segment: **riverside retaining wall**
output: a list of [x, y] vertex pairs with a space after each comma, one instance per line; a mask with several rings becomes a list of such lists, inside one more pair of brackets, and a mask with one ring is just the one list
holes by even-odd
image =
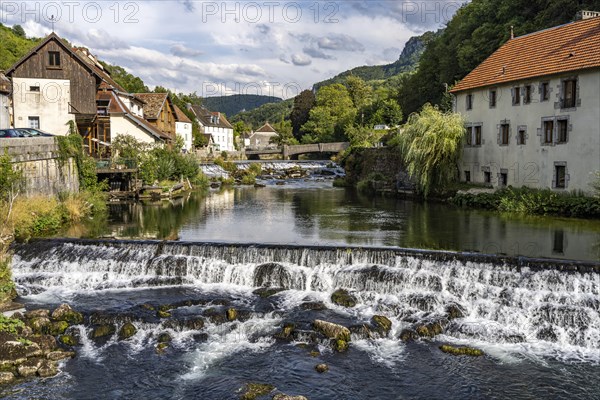
[[0, 138], [0, 154], [9, 153], [15, 166], [23, 171], [25, 182], [24, 191], [26, 195], [56, 195], [62, 192], [79, 192], [79, 184], [77, 169], [74, 159], [68, 159], [63, 165], [60, 161], [58, 147], [54, 137], [38, 137], [34, 138]]

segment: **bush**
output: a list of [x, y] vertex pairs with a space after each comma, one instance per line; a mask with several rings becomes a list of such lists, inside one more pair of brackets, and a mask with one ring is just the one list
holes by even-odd
[[256, 179], [254, 175], [250, 174], [246, 174], [246, 175], [242, 177], [241, 182], [242, 185], [253, 185], [256, 183]]
[[256, 176], [257, 176], [261, 175], [262, 171], [262, 167], [260, 163], [251, 163], [247, 171]]
[[538, 215], [552, 215], [569, 217], [592, 218], [600, 218], [600, 198], [586, 196], [580, 192], [564, 193], [558, 193], [548, 189], [508, 188], [491, 193], [472, 194], [468, 193], [459, 193], [452, 198], [451, 202], [459, 206], [470, 208], [480, 208], [505, 212], [520, 213]]

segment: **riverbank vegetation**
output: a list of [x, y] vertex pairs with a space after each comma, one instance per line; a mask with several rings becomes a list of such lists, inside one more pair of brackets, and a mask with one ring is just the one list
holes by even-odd
[[450, 199], [450, 202], [461, 207], [485, 209], [503, 212], [517, 213], [535, 215], [548, 215], [584, 218], [600, 218], [600, 196], [591, 197], [579, 192], [572, 192], [558, 193], [549, 189], [514, 188], [510, 187], [492, 192], [476, 193], [460, 192]]

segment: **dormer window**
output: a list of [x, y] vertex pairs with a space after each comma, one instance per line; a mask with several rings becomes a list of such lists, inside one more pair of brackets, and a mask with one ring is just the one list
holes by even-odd
[[61, 64], [60, 52], [53, 51], [49, 51], [48, 54], [48, 66], [58, 68], [62, 65]]

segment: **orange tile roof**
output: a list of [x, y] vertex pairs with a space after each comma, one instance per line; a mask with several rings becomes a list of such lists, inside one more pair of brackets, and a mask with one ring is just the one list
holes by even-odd
[[451, 90], [452, 93], [526, 79], [592, 68], [600, 68], [600, 17], [595, 17], [543, 30], [509, 40], [495, 52], [472, 71]]

